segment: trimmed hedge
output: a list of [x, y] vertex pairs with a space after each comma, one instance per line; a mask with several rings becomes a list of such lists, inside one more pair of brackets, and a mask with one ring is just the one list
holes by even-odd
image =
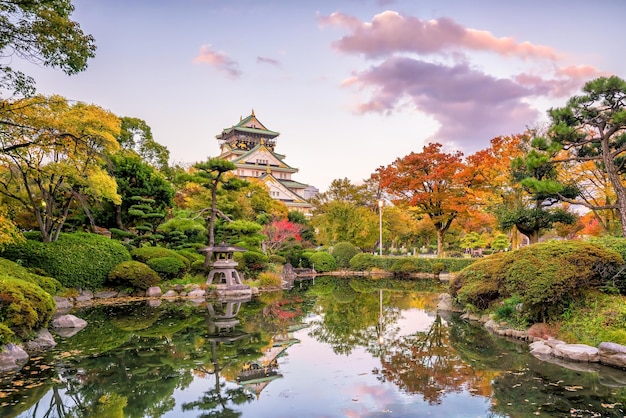
[[171, 257], [179, 259], [185, 266], [186, 268], [190, 268], [191, 262], [189, 258], [187, 258], [187, 254], [183, 255], [174, 250], [162, 247], [148, 246], [144, 246], [131, 250], [130, 254], [133, 259], [140, 262], [147, 263], [148, 260], [156, 258]]
[[157, 285], [161, 280], [159, 274], [147, 265], [138, 261], [130, 260], [121, 263], [111, 270], [108, 276], [108, 282], [115, 286], [129, 286], [136, 289], [145, 290], [152, 286]]
[[350, 268], [350, 260], [357, 254], [361, 253], [361, 250], [353, 244], [349, 242], [339, 242], [333, 246], [332, 251], [333, 258], [335, 256], [337, 267], [340, 268]]
[[187, 266], [180, 258], [176, 257], [166, 256], [168, 257], [160, 257], [152, 258], [146, 261], [146, 264], [152, 269], [158, 273], [163, 279], [167, 280], [181, 277], [185, 274], [187, 270]]
[[[473, 264], [460, 272], [450, 284], [450, 293], [463, 305], [470, 305], [482, 310], [489, 308], [495, 303], [511, 297], [519, 297], [523, 307], [523, 313], [530, 322], [537, 322], [559, 317], [568, 308], [571, 303], [582, 296], [587, 289], [606, 287], [609, 280], [614, 280], [614, 273], [624, 262], [619, 254], [599, 245], [588, 242], [574, 241], [551, 241], [528, 246], [512, 252], [495, 254], [478, 260]], [[617, 286], [622, 288], [626, 285], [622, 280]]]
[[28, 239], [25, 243], [8, 246], [0, 255], [5, 258], [15, 261], [20, 260], [22, 265], [41, 269], [56, 279], [64, 286], [70, 288], [80, 287], [95, 290], [101, 288], [106, 281], [110, 271], [120, 263], [131, 259], [129, 252], [123, 244], [119, 242], [98, 234], [78, 232], [69, 234], [61, 234], [57, 242], [47, 243]]
[[326, 252], [317, 252], [310, 256], [310, 260], [314, 269], [318, 272], [327, 272], [332, 271], [336, 269], [336, 261], [334, 257], [330, 253]]
[[[27, 338], [31, 332], [47, 326], [55, 309], [55, 303], [53, 297], [39, 286], [21, 279], [13, 278], [3, 274], [0, 277], [0, 322], [14, 334], [21, 338]], [[10, 338], [11, 334], [6, 332], [0, 332], [1, 338]], [[9, 341], [0, 341], [0, 343], [5, 343]]]
[[356, 255], [351, 259], [349, 264], [351, 269], [357, 271], [367, 271], [376, 268], [401, 274], [414, 273], [425, 273], [456, 272], [460, 271], [475, 262], [478, 259], [464, 258], [434, 258], [412, 257], [382, 257], [368, 253], [361, 253]]

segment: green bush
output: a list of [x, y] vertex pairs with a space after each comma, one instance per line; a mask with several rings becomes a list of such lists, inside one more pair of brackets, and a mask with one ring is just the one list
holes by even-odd
[[57, 242], [43, 243], [39, 241], [29, 240], [22, 244], [11, 245], [0, 255], [14, 261], [20, 260], [23, 266], [43, 269], [49, 275], [58, 280], [63, 286], [71, 288], [80, 287], [95, 290], [102, 287], [106, 280], [110, 271], [120, 263], [131, 259], [129, 252], [124, 245], [119, 242], [98, 234], [78, 232], [69, 234], [61, 234]]
[[378, 257], [372, 254], [368, 253], [358, 253], [351, 258], [349, 262], [349, 266], [351, 270], [358, 271], [366, 271], [372, 269], [373, 267], [377, 267], [377, 261]]
[[311, 255], [310, 260], [314, 269], [318, 272], [327, 272], [332, 271], [336, 269], [336, 261], [334, 257], [329, 253], [320, 251], [315, 253]]
[[183, 249], [179, 250], [176, 250], [176, 252], [189, 260], [190, 264], [198, 260], [200, 260], [204, 261], [205, 256], [196, 251], [194, 251], [190, 249]]
[[179, 259], [188, 269], [192, 262], [185, 256], [180, 254], [174, 250], [162, 247], [148, 246], [143, 247], [139, 247], [131, 250], [130, 254], [133, 260], [139, 261], [145, 263], [152, 259], [156, 258], [171, 257]]
[[339, 242], [333, 246], [332, 250], [332, 254], [335, 258], [336, 262], [338, 268], [350, 268], [350, 260], [357, 254], [361, 252], [361, 250], [350, 242]]
[[244, 270], [246, 275], [250, 276], [255, 276], [266, 268], [268, 261], [268, 256], [262, 253], [254, 251], [248, 251], [241, 253], [241, 259], [240, 266], [242, 270]]
[[187, 272], [187, 265], [178, 257], [173, 257], [167, 256], [165, 257], [158, 257], [149, 259], [145, 262], [149, 267], [158, 273], [160, 277], [166, 280], [182, 277]]
[[28, 337], [30, 333], [44, 327], [46, 327], [55, 309], [55, 303], [53, 297], [36, 284], [19, 279], [11, 278], [4, 274], [0, 275], [0, 321], [20, 338]]
[[0, 270], [9, 277], [18, 278], [39, 285], [44, 290], [54, 296], [59, 291], [63, 288], [63, 287], [59, 281], [51, 277], [47, 277], [42, 269], [36, 268], [28, 269], [8, 259], [0, 258]]
[[287, 262], [286, 261], [285, 257], [275, 254], [268, 256], [268, 262], [274, 264], [279, 265], [283, 265]]
[[576, 241], [552, 241], [528, 246], [512, 252], [495, 254], [478, 260], [463, 270], [459, 274], [450, 284], [450, 292], [462, 304], [469, 304], [485, 310], [496, 301], [516, 296], [520, 298], [525, 316], [532, 322], [558, 318], [568, 307], [570, 303], [580, 297], [586, 290], [605, 286], [608, 280], [612, 278], [611, 272], [624, 263], [621, 256], [617, 253], [594, 243]]
[[149, 287], [157, 285], [161, 280], [159, 274], [147, 265], [138, 261], [130, 260], [121, 263], [111, 270], [108, 276], [108, 282], [114, 286], [129, 287], [142, 290], [148, 289]]

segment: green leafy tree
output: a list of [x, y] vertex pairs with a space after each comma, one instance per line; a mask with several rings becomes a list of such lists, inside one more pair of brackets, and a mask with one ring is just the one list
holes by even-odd
[[319, 243], [326, 245], [333, 245], [339, 242], [346, 241], [351, 242], [358, 247], [364, 249], [373, 249], [378, 241], [378, 210], [376, 197], [369, 184], [358, 186], [353, 185], [348, 179], [337, 179], [332, 181], [327, 191], [319, 195], [313, 202], [315, 209], [311, 224], [317, 231], [316, 238]]
[[163, 172], [168, 171], [169, 150], [164, 146], [158, 143], [154, 140], [150, 126], [144, 121], [138, 118], [122, 117], [120, 134], [117, 139], [122, 149], [133, 150], [140, 156], [143, 161]]
[[522, 195], [510, 205], [503, 205], [498, 211], [498, 220], [501, 228], [506, 231], [515, 226], [517, 230], [529, 238], [530, 243], [537, 243], [542, 232], [553, 227], [555, 223], [572, 224], [577, 220], [576, 216], [559, 206], [562, 201], [563, 197], [572, 198], [578, 196], [578, 190], [575, 186], [565, 185], [558, 180], [558, 172], [552, 159], [559, 149], [557, 144], [552, 143], [541, 137], [536, 137], [531, 141], [532, 149], [525, 155], [514, 159], [511, 166], [512, 181], [520, 188]]
[[78, 23], [69, 18], [75, 9], [70, 0], [35, 0], [31, 1], [17, 0], [3, 0], [0, 4], [0, 52], [2, 58], [0, 62], [0, 88], [25, 95], [34, 93], [34, 80], [20, 71], [13, 70], [10, 66], [12, 57], [16, 56], [33, 63], [59, 69], [70, 75], [84, 70], [87, 66], [87, 60], [95, 56], [94, 37], [83, 33]]
[[583, 162], [593, 161], [606, 172], [615, 193], [617, 202], [613, 204], [594, 205], [587, 201], [569, 200], [595, 210], [602, 209], [618, 209], [621, 221], [622, 233], [626, 237], [626, 185], [623, 178], [626, 172], [626, 82], [617, 76], [597, 78], [585, 84], [582, 95], [571, 97], [565, 107], [551, 109], [549, 113], [552, 123], [549, 133], [550, 139], [564, 149], [567, 153], [556, 156], [554, 161], [564, 163], [571, 161]]

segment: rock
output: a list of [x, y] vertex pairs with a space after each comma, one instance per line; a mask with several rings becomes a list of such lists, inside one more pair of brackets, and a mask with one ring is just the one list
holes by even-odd
[[34, 339], [26, 342], [24, 349], [28, 352], [35, 352], [44, 351], [56, 346], [57, 344], [50, 332], [46, 328], [39, 330], [39, 331]]
[[451, 311], [453, 306], [452, 299], [451, 295], [444, 293], [443, 293], [438, 296], [438, 301], [437, 310], [447, 311]]
[[170, 290], [168, 291], [161, 296], [164, 298], [171, 298], [178, 297], [178, 293], [177, 292], [173, 290]]
[[99, 299], [107, 299], [114, 298], [118, 296], [119, 292], [115, 291], [102, 291], [94, 294], [94, 298]]
[[147, 305], [151, 307], [157, 307], [161, 305], [162, 304], [162, 300], [160, 299], [150, 299], [147, 301]]
[[535, 323], [529, 327], [528, 332], [529, 337], [540, 338], [546, 340], [554, 337], [555, 334], [553, 329], [547, 324], [543, 323]]
[[77, 302], [88, 302], [92, 300], [93, 298], [93, 292], [89, 290], [82, 290], [80, 294], [75, 298]]
[[181, 284], [176, 284], [173, 289], [177, 292], [179, 293], [183, 291], [186, 288]]
[[6, 372], [15, 371], [21, 369], [23, 365], [27, 363], [29, 356], [25, 350], [21, 347], [12, 343], [2, 346], [2, 351], [0, 351], [0, 372]]
[[550, 356], [553, 349], [542, 340], [534, 342], [529, 345], [530, 353], [534, 356], [540, 358], [544, 358]]
[[574, 361], [587, 362], [599, 362], [599, 350], [597, 348], [582, 344], [558, 344], [553, 347], [552, 354], [557, 357]]
[[162, 290], [157, 286], [152, 286], [146, 290], [146, 297], [151, 298], [157, 297], [161, 297], [162, 294]]
[[491, 319], [484, 323], [484, 328], [491, 332], [495, 332], [499, 327], [498, 323], [492, 319]]
[[54, 298], [56, 306], [56, 311], [64, 311], [64, 312], [68, 311], [73, 308], [73, 303], [67, 298], [56, 296], [54, 296]]
[[626, 346], [621, 345], [616, 343], [607, 342], [603, 342], [598, 345], [600, 361], [603, 364], [626, 369]]
[[52, 321], [51, 326], [54, 328], [78, 328], [79, 330], [83, 328], [87, 325], [86, 321], [73, 315], [69, 314], [67, 315], [63, 315], [58, 317]]
[[552, 338], [550, 338], [545, 340], [545, 344], [546, 344], [552, 348], [556, 347], [558, 345], [562, 344], [566, 344], [566, 342], [564, 341]]
[[202, 298], [204, 297], [206, 293], [204, 290], [200, 289], [196, 289], [191, 291], [187, 294], [188, 297], [198, 299], [198, 298]]

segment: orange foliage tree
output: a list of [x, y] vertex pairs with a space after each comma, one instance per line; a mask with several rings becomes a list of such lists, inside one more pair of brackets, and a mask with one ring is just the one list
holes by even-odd
[[423, 151], [419, 153], [413, 152], [385, 167], [379, 167], [371, 177], [379, 182], [381, 190], [387, 194], [395, 205], [412, 207], [418, 215], [427, 215], [435, 227], [437, 234], [437, 253], [439, 257], [443, 257], [444, 251], [444, 238], [453, 221], [461, 214], [466, 212], [470, 206], [467, 193], [472, 177], [463, 161], [461, 152], [447, 153], [441, 151], [442, 144], [431, 143], [423, 147]]

